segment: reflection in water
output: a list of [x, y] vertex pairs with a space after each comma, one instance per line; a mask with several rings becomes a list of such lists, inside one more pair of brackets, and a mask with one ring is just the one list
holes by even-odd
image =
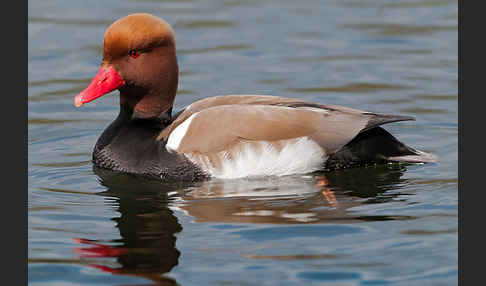
[[112, 176], [105, 176], [101, 183], [109, 189], [99, 194], [110, 198], [110, 205], [113, 197], [118, 199], [118, 211], [122, 216], [113, 218], [122, 238], [110, 241], [102, 240], [89, 240], [78, 238], [77, 242], [85, 245], [74, 250], [83, 258], [93, 257], [104, 258], [114, 257], [121, 266], [117, 267], [109, 267], [101, 265], [91, 265], [91, 266], [113, 274], [138, 276], [150, 279], [160, 285], [176, 285], [175, 281], [162, 275], [168, 272], [177, 265], [180, 254], [175, 245], [176, 239], [175, 234], [181, 231], [182, 227], [173, 213], [168, 207], [168, 193], [159, 187], [161, 186], [152, 182], [142, 181], [129, 177], [112, 174]]
[[[79, 238], [75, 241], [83, 245], [75, 250], [81, 257], [116, 258], [121, 267], [109, 267], [95, 264], [91, 266], [113, 274], [138, 276], [147, 278], [159, 284], [168, 285], [177, 284], [172, 279], [162, 276], [178, 264], [180, 252], [176, 247], [176, 234], [183, 230], [172, 210], [181, 210], [194, 217], [196, 221], [287, 224], [357, 223], [365, 221], [403, 219], [410, 219], [410, 217], [366, 216], [354, 215], [350, 208], [368, 203], [384, 203], [399, 195], [396, 191], [406, 182], [401, 178], [406, 166], [394, 164], [344, 170], [328, 173], [319, 173], [303, 176], [232, 180], [216, 180], [194, 183], [166, 184], [114, 173], [96, 168], [94, 170], [108, 190], [99, 194], [110, 198], [110, 205], [113, 197], [118, 199], [118, 210], [122, 216], [113, 219], [120, 231], [121, 239], [112, 241], [90, 240]], [[395, 192], [386, 194], [390, 189]]]
[[[292, 176], [277, 178], [229, 180], [215, 180], [178, 191], [182, 202], [173, 206], [186, 212], [198, 221], [249, 223], [271, 223], [275, 224], [302, 223], [339, 223], [378, 220], [410, 219], [413, 217], [385, 216], [368, 216], [356, 215], [349, 209], [367, 203], [381, 203], [389, 201], [401, 194], [397, 190], [406, 182], [400, 178], [406, 166], [393, 164], [362, 168], [351, 169], [305, 176]], [[386, 193], [389, 189], [395, 192]]]

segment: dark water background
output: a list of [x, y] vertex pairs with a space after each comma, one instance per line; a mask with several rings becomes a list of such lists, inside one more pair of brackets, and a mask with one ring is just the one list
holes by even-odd
[[[458, 165], [458, 112], [458, 14], [457, 1], [440, 0], [376, 1], [341, 0], [329, 1], [245, 1], [231, 0], [47, 1], [28, 1], [28, 146], [29, 150], [28, 167], [28, 267], [30, 285], [341, 285], [456, 285], [458, 274]], [[427, 165], [385, 165], [321, 174], [252, 180], [215, 180], [205, 183], [168, 185], [95, 172], [90, 161], [92, 149], [97, 138], [118, 112], [117, 91], [76, 110], [72, 98], [87, 85], [99, 67], [104, 31], [113, 20], [135, 12], [148, 12], [166, 19], [175, 29], [181, 75], [176, 110], [200, 98], [230, 93], [290, 96], [322, 103], [337, 104], [375, 112], [414, 115], [418, 121], [389, 124], [385, 128], [410, 145], [438, 155], [439, 162]]]

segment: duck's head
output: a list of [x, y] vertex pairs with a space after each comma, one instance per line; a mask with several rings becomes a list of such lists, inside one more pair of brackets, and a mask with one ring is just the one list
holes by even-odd
[[136, 13], [117, 20], [106, 31], [103, 44], [103, 57], [100, 69], [88, 87], [74, 98], [74, 104], [78, 107], [110, 92], [117, 89], [120, 91], [120, 104], [129, 110], [132, 118], [157, 118], [171, 109], [177, 89], [178, 81], [178, 69], [175, 46], [175, 40], [173, 31], [169, 24], [160, 18], [144, 13]]

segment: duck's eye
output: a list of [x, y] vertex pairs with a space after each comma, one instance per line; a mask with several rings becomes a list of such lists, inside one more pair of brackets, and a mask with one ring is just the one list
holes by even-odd
[[134, 50], [130, 50], [129, 54], [132, 58], [136, 58], [138, 57], [140, 53], [138, 51]]

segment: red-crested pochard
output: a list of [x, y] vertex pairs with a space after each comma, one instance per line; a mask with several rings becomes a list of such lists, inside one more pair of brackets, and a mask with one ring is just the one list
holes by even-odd
[[102, 64], [99, 71], [88, 87], [74, 98], [74, 103], [78, 107], [116, 89], [120, 91], [120, 113], [114, 122], [104, 131], [94, 147], [93, 162], [95, 166], [121, 172], [136, 174], [164, 180], [195, 180], [213, 177], [224, 178], [234, 178], [252, 176], [277, 176], [343, 168], [371, 163], [400, 162], [434, 162], [434, 156], [407, 146], [379, 126], [386, 123], [415, 119], [413, 117], [378, 114], [340, 106], [314, 103], [298, 99], [260, 95], [231, 95], [211, 97], [195, 102], [176, 114], [171, 113], [178, 85], [178, 67], [173, 29], [165, 21], [149, 14], [137, 13], [119, 19], [108, 28], [104, 36]]

